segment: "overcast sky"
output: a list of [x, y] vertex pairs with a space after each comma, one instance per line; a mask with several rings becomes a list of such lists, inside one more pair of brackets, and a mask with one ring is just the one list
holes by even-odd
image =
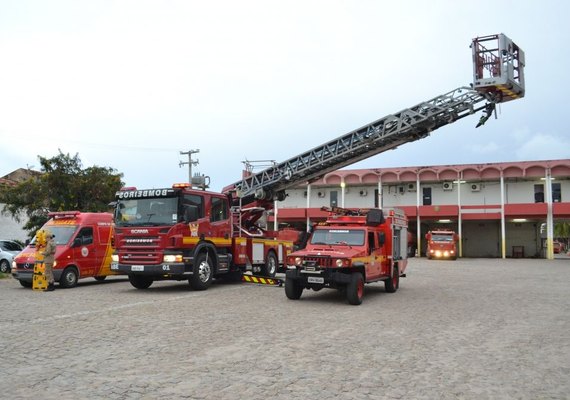
[[179, 152], [199, 148], [199, 164], [192, 171], [209, 175], [213, 191], [239, 180], [244, 160], [285, 160], [375, 120], [472, 82], [470, 41], [475, 37], [504, 32], [526, 52], [526, 98], [501, 105], [499, 118], [475, 130], [479, 116], [469, 117], [433, 132], [430, 137], [371, 158], [348, 168], [415, 166], [570, 158], [569, 99], [569, 73], [570, 3], [563, 1], [318, 1], [309, 0], [267, 1], [160, 1], [0, 0], [0, 177], [20, 167], [39, 168], [38, 155], [51, 158], [59, 153], [79, 154], [85, 168], [92, 165], [111, 167], [124, 174], [125, 184], [141, 188], [164, 187], [188, 179], [188, 168], [178, 163], [188, 159]]

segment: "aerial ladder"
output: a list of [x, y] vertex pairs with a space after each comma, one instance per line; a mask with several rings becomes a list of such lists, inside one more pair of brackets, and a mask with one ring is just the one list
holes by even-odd
[[[391, 114], [280, 163], [276, 163], [260, 172], [245, 174], [242, 180], [224, 188], [224, 192], [232, 195], [233, 205], [238, 209], [244, 205], [253, 206], [252, 210], [271, 209], [274, 200], [285, 200], [285, 189], [304, 183], [310, 183], [331, 172], [397, 147], [426, 137], [435, 130], [470, 115], [483, 111], [477, 127], [482, 125], [494, 114], [496, 104], [521, 98], [525, 95], [524, 72], [525, 60], [523, 51], [503, 33], [473, 39], [471, 45], [473, 60], [473, 83], [468, 87], [460, 87], [396, 113]], [[256, 219], [254, 211], [250, 216], [251, 221]]]

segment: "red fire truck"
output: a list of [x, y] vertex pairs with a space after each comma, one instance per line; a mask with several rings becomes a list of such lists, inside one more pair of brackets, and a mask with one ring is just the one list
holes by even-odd
[[407, 264], [408, 235], [407, 234], [408, 222], [404, 213], [396, 209], [388, 210], [385, 215], [383, 210], [376, 209], [364, 210], [350, 210], [339, 208], [333, 208], [328, 219], [315, 227], [305, 249], [294, 252], [287, 258], [288, 269], [286, 273], [285, 292], [289, 299], [296, 300], [300, 298], [304, 289], [320, 290], [324, 288], [337, 289], [345, 293], [349, 303], [355, 305], [362, 304], [365, 283], [384, 281], [386, 291], [392, 293], [398, 290], [400, 277], [404, 277]]
[[192, 287], [199, 289], [208, 289], [213, 277], [235, 277], [248, 268], [270, 277], [281, 266], [293, 245], [258, 222], [274, 208], [274, 202], [284, 200], [286, 189], [311, 182], [331, 172], [404, 144], [424, 138], [437, 129], [480, 111], [485, 112], [478, 125], [483, 125], [493, 113], [496, 104], [524, 97], [524, 53], [504, 34], [475, 38], [471, 44], [473, 55], [474, 71], [472, 88], [462, 87], [380, 119], [280, 163], [276, 163], [258, 173], [247, 173], [241, 180], [223, 189], [222, 194], [178, 186], [172, 188], [122, 191], [117, 193], [115, 217], [116, 229], [116, 251], [113, 257], [112, 269], [128, 274], [131, 285], [141, 289], [147, 288], [156, 280], [189, 280]]
[[426, 235], [427, 245], [426, 255], [428, 259], [436, 258], [437, 259], [447, 259], [456, 260], [458, 255], [457, 248], [458, 235], [454, 231], [448, 230], [435, 230], [429, 231]]
[[266, 212], [266, 207], [254, 206], [236, 209], [231, 206], [230, 197], [224, 194], [194, 189], [188, 184], [176, 184], [171, 188], [145, 190], [127, 189], [116, 193], [115, 242], [117, 250], [113, 256], [112, 269], [127, 274], [132, 285], [139, 289], [146, 289], [156, 280], [188, 280], [193, 289], [204, 290], [209, 287], [214, 277], [225, 277], [236, 279], [248, 268], [267, 276], [274, 276], [278, 268], [283, 265], [285, 258], [293, 249], [293, 242], [280, 237], [280, 232], [268, 231], [257, 222]]

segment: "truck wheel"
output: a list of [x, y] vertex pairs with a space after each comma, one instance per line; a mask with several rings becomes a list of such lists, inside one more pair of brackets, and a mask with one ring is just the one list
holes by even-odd
[[397, 291], [399, 287], [399, 271], [397, 266], [394, 266], [393, 271], [393, 276], [387, 280], [384, 281], [385, 285], [385, 291], [389, 293], [393, 293]]
[[276, 256], [274, 252], [269, 252], [267, 256], [266, 263], [261, 268], [261, 274], [264, 276], [271, 277], [271, 278], [275, 277], [277, 270], [278, 265], [278, 261]]
[[206, 290], [210, 285], [212, 281], [212, 267], [206, 253], [200, 253], [196, 258], [193, 268], [193, 276], [189, 279], [189, 283], [191, 287], [195, 290]]
[[63, 272], [60, 278], [59, 283], [61, 287], [66, 288], [72, 288], [76, 286], [78, 281], [78, 274], [76, 269], [72, 267], [67, 267]]
[[21, 280], [19, 280], [20, 285], [25, 288], [32, 288], [33, 285], [32, 282], [25, 281]]
[[8, 273], [10, 270], [10, 266], [8, 260], [2, 260], [0, 263], [0, 272], [3, 273]]
[[301, 296], [304, 288], [301, 286], [299, 281], [295, 279], [290, 278], [286, 278], [285, 285], [285, 291], [287, 298], [292, 300], [296, 300], [300, 299]]
[[145, 276], [136, 275], [132, 274], [129, 274], [128, 277], [129, 281], [133, 287], [137, 288], [138, 289], [145, 289], [149, 288], [152, 284], [153, 283], [153, 279]]
[[351, 273], [351, 279], [348, 285], [346, 294], [349, 304], [354, 305], [361, 305], [364, 293], [364, 281], [363, 277], [361, 273]]

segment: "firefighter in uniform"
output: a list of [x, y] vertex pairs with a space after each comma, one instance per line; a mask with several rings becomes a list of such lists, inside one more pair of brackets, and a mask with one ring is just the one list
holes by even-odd
[[48, 284], [47, 291], [54, 291], [54, 285], [53, 266], [55, 258], [56, 246], [54, 239], [54, 235], [48, 232], [46, 239], [46, 246], [43, 253], [44, 257], [45, 274]]

